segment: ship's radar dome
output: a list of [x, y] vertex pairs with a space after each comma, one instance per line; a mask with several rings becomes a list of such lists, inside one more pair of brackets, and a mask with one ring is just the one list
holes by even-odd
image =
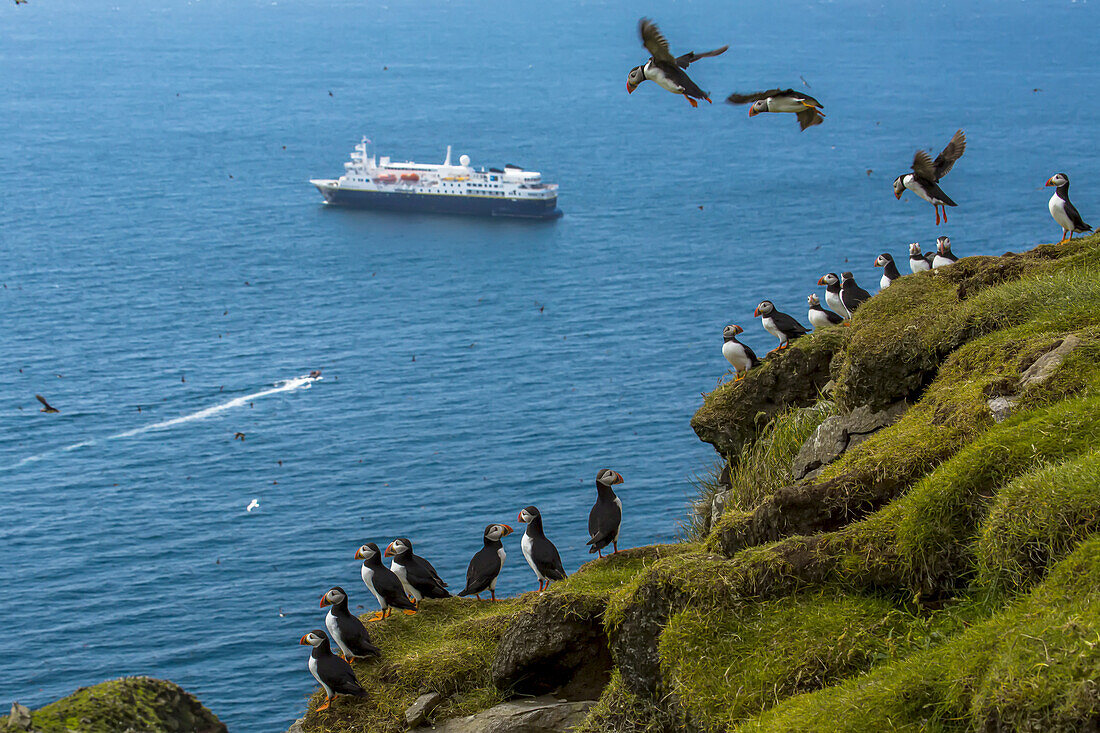
[[459, 159], [462, 166], [469, 166], [470, 162], [470, 157], [464, 153]]

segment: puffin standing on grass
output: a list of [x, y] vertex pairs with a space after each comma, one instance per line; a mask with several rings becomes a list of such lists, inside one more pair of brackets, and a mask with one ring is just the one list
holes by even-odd
[[399, 579], [405, 591], [419, 608], [419, 602], [424, 598], [447, 598], [451, 595], [446, 589], [447, 584], [442, 580], [429, 561], [413, 553], [412, 542], [407, 538], [397, 538], [388, 545], [384, 553], [384, 557], [393, 557], [390, 568]]
[[915, 153], [912, 165], [913, 173], [902, 174], [896, 178], [893, 185], [896, 199], [900, 199], [905, 189], [909, 189], [925, 200], [934, 205], [936, 212], [936, 224], [940, 225], [940, 209], [943, 208], [943, 222], [946, 223], [946, 207], [958, 205], [939, 188], [938, 183], [951, 169], [964, 152], [966, 144], [965, 134], [960, 128], [933, 162], [928, 153], [921, 149]]
[[586, 544], [590, 545], [589, 554], [598, 552], [602, 558], [602, 551], [608, 544], [612, 544], [614, 553], [618, 553], [617, 542], [620, 532], [622, 513], [622, 502], [611, 487], [623, 483], [624, 479], [619, 473], [609, 469], [601, 469], [597, 474], [596, 480], [597, 498], [590, 512], [588, 523], [590, 539]]
[[743, 380], [749, 369], [759, 365], [759, 360], [751, 348], [737, 340], [736, 336], [744, 331], [739, 325], [727, 325], [723, 331], [723, 344], [722, 351], [723, 355], [736, 372], [735, 381]]
[[771, 354], [777, 351], [787, 348], [789, 342], [809, 332], [796, 319], [775, 309], [772, 301], [764, 300], [757, 307], [754, 312], [754, 316], [760, 317], [764, 328], [780, 340], [780, 345], [767, 353]]
[[852, 315], [860, 305], [871, 297], [870, 293], [861, 287], [855, 282], [852, 272], [843, 272], [841, 278], [841, 288], [840, 293], [841, 301], [848, 312]]
[[799, 93], [792, 89], [773, 89], [765, 91], [746, 94], [732, 93], [727, 98], [727, 102], [733, 104], [753, 103], [749, 111], [749, 118], [765, 112], [780, 113], [792, 113], [796, 115], [802, 131], [812, 126], [820, 124], [824, 121], [824, 113], [820, 110], [823, 106], [819, 101], [808, 95]]
[[1078, 211], [1070, 201], [1068, 193], [1069, 181], [1067, 174], [1059, 173], [1048, 179], [1045, 186], [1055, 186], [1056, 190], [1049, 200], [1048, 208], [1053, 218], [1063, 228], [1063, 234], [1059, 242], [1071, 239], [1074, 233], [1086, 233], [1092, 230], [1091, 226], [1085, 223]]
[[958, 257], [952, 254], [951, 247], [950, 238], [946, 236], [940, 236], [937, 240], [937, 249], [932, 261], [932, 268], [934, 269], [953, 264], [958, 261]]
[[365, 584], [377, 600], [381, 608], [368, 622], [378, 621], [387, 617], [393, 608], [400, 609], [410, 615], [416, 612], [416, 607], [406, 594], [399, 578], [388, 568], [383, 565], [381, 552], [375, 543], [369, 543], [362, 546], [356, 551], [355, 559], [364, 559], [361, 569], [361, 576]]
[[643, 81], [652, 80], [671, 93], [683, 95], [693, 107], [698, 107], [696, 99], [702, 99], [710, 103], [709, 94], [696, 85], [684, 71], [692, 63], [698, 59], [720, 55], [728, 49], [728, 45], [708, 52], [697, 54], [693, 52], [674, 58], [671, 54], [668, 43], [655, 23], [647, 18], [642, 18], [639, 22], [639, 32], [644, 46], [652, 56], [645, 64], [633, 68], [628, 75], [627, 92], [632, 93]]
[[320, 608], [330, 607], [325, 619], [325, 625], [332, 639], [338, 645], [345, 660], [350, 663], [357, 657], [381, 657], [381, 650], [373, 644], [363, 622], [355, 615], [350, 612], [348, 596], [342, 587], [336, 586], [329, 590], [320, 599]]
[[808, 314], [808, 319], [815, 329], [842, 324], [844, 319], [839, 315], [833, 311], [822, 308], [818, 296], [812, 292], [807, 298], [809, 307]]
[[492, 601], [496, 601], [495, 594], [495, 585], [506, 558], [506, 554], [501, 539], [514, 531], [507, 524], [489, 524], [483, 532], [483, 547], [473, 557], [468, 565], [466, 587], [457, 595], [462, 596], [475, 595], [480, 601], [480, 594], [488, 589]]
[[931, 259], [935, 253], [927, 254], [922, 252], [919, 243], [910, 243], [909, 249], [910, 255], [909, 262], [911, 270], [914, 274], [932, 269]]
[[333, 700], [339, 695], [359, 697], [367, 697], [368, 694], [359, 683], [352, 668], [348, 662], [332, 653], [326, 633], [318, 629], [307, 633], [300, 640], [300, 645], [311, 645], [311, 649], [308, 667], [311, 673], [324, 690], [326, 695], [326, 702], [315, 710], [319, 712], [327, 709]]
[[818, 281], [818, 285], [826, 287], [825, 297], [826, 303], [833, 311], [841, 316], [844, 320], [848, 320], [852, 316], [846, 308], [845, 308], [840, 296], [841, 290], [841, 281], [839, 276], [835, 273], [830, 272], [822, 276]]
[[545, 536], [540, 511], [534, 506], [529, 506], [519, 512], [518, 521], [527, 525], [521, 544], [523, 555], [539, 581], [538, 593], [549, 587], [551, 581], [565, 579], [566, 575], [558, 550], [552, 542]]
[[888, 253], [882, 253], [876, 259], [874, 263], [874, 267], [884, 267], [884, 272], [880, 279], [880, 289], [886, 289], [893, 281], [901, 276], [892, 256]]

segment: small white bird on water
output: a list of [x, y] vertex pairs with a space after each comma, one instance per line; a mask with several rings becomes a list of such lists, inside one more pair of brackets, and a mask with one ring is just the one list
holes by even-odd
[[258, 508], [259, 504], [258, 499], [253, 498], [246, 508], [246, 512], [251, 513], [252, 510]]

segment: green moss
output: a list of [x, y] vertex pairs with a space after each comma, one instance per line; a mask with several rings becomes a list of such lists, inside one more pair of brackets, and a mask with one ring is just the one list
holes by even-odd
[[171, 682], [144, 677], [127, 677], [81, 689], [32, 713], [32, 729], [41, 733], [66, 733], [72, 729], [88, 733], [114, 733], [127, 730], [138, 730], [153, 733], [184, 730], [225, 731], [225, 726], [193, 697]]
[[613, 670], [610, 680], [598, 702], [590, 711], [583, 724], [574, 729], [573, 733], [663, 733], [667, 731], [679, 729], [677, 717], [669, 712], [667, 706], [659, 706], [652, 701], [631, 693], [623, 683], [619, 670]]

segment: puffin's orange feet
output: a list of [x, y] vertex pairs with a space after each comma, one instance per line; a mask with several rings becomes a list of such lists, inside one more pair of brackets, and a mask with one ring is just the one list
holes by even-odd
[[404, 609], [403, 612], [406, 615], [414, 615], [418, 612], [416, 610], [412, 610]]
[[328, 709], [331, 702], [331, 698], [326, 697], [326, 701], [323, 705], [319, 706], [316, 710], [318, 712]]
[[384, 611], [380, 611], [374, 613], [368, 620], [368, 622], [374, 622], [382, 620], [385, 616]]
[[685, 97], [689, 103], [690, 103], [693, 108], [697, 108], [698, 104], [695, 99], [692, 98], [685, 95]]

